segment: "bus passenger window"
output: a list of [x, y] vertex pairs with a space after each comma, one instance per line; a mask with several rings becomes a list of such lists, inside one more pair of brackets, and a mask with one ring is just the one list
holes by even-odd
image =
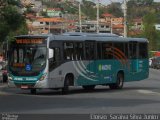
[[117, 42], [115, 43], [114, 44], [114, 56], [118, 57], [120, 59], [125, 59], [126, 58], [124, 50], [125, 49], [124, 45], [126, 44]]
[[102, 58], [105, 59], [113, 59], [113, 55], [112, 46], [113, 46], [112, 43], [102, 43]]
[[97, 43], [97, 55], [98, 59], [102, 59], [102, 44], [101, 43]]
[[95, 47], [93, 46], [95, 46], [94, 42], [87, 42], [89, 43], [85, 43], [85, 48], [86, 58], [87, 60], [91, 60], [95, 58]]
[[74, 59], [76, 60], [80, 60], [84, 59], [84, 52], [83, 47], [83, 43], [77, 42], [74, 44]]
[[137, 48], [137, 43], [130, 43], [129, 46], [129, 51], [130, 59], [137, 59], [138, 57], [137, 53], [138, 49], [137, 50], [138, 46]]
[[73, 56], [74, 52], [73, 43], [69, 42], [65, 43], [64, 44], [64, 59], [67, 60], [73, 60]]
[[147, 43], [139, 43], [139, 58], [142, 59], [147, 58], [148, 57], [148, 53], [146, 52], [147, 50]]

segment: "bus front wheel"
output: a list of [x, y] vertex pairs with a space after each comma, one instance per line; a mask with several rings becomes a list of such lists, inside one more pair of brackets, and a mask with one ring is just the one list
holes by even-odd
[[64, 83], [64, 87], [62, 89], [62, 94], [64, 95], [69, 93], [69, 77], [66, 76]]
[[117, 75], [117, 79], [116, 83], [112, 84], [109, 85], [110, 89], [122, 89], [123, 87], [124, 79], [124, 75], [122, 73], [118, 73]]
[[32, 89], [30, 90], [31, 94], [36, 94], [37, 93], [36, 89]]

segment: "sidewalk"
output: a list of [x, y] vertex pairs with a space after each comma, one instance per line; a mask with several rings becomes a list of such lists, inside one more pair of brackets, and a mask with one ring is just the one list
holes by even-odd
[[0, 88], [3, 88], [7, 86], [9, 84], [5, 83], [2, 83], [2, 81], [0, 81]]

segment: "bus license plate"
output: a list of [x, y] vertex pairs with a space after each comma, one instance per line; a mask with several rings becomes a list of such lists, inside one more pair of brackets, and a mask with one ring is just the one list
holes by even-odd
[[26, 85], [21, 85], [22, 90], [23, 89], [25, 89], [30, 88]]

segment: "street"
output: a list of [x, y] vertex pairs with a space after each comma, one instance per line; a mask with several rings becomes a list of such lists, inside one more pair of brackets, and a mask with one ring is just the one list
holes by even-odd
[[160, 109], [160, 81], [159, 77], [160, 71], [158, 70], [150, 69], [150, 77], [146, 80], [134, 82], [126, 83], [124, 84], [124, 88], [121, 90], [110, 90], [109, 87], [103, 86], [97, 86], [94, 91], [89, 92], [84, 90], [80, 87], [72, 88], [69, 95], [61, 95], [60, 91], [48, 90], [39, 90], [37, 95], [30, 95], [30, 91], [10, 88], [4, 85], [0, 85], [0, 113], [24, 113], [31, 114], [29, 113], [36, 114], [77, 114], [100, 113], [105, 113], [103, 114], [113, 113], [159, 113]]

